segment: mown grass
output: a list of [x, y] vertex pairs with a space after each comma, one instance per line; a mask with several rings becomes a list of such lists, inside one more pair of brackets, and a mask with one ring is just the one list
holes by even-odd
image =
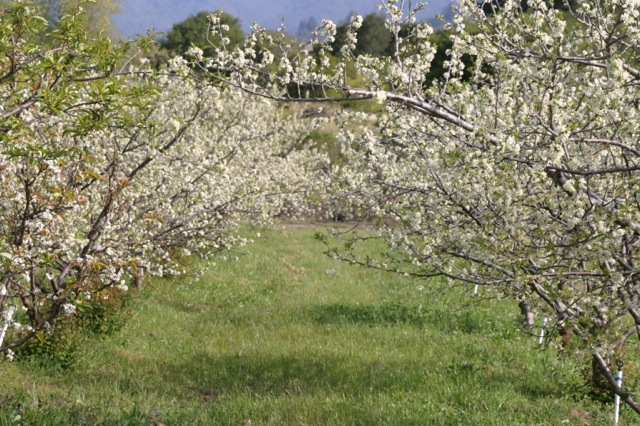
[[[261, 230], [255, 244], [215, 260], [203, 276], [150, 282], [131, 302], [132, 313], [123, 329], [113, 335], [84, 345], [76, 363], [64, 372], [56, 372], [37, 363], [6, 363], [0, 366], [0, 424], [211, 425], [553, 425], [611, 424], [610, 407], [585, 398], [579, 368], [570, 361], [538, 346], [535, 338], [516, 330], [517, 309], [511, 302], [498, 300], [471, 301], [458, 290], [446, 288], [438, 282], [422, 282], [339, 263], [321, 254], [323, 246], [313, 239], [314, 229], [288, 227], [275, 230]], [[622, 417], [634, 421], [634, 415], [623, 408]], [[246, 230], [255, 237], [258, 230]]]

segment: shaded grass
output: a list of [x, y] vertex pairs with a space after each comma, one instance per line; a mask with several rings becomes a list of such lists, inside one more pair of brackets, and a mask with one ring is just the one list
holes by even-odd
[[[584, 398], [578, 366], [538, 347], [534, 338], [516, 330], [517, 308], [511, 302], [498, 300], [471, 301], [458, 289], [449, 289], [435, 281], [427, 283], [339, 263], [321, 254], [322, 246], [313, 239], [314, 229], [289, 227], [278, 230], [261, 230], [255, 244], [215, 260], [201, 277], [154, 281], [139, 293], [126, 327], [112, 336], [86, 345], [75, 366], [60, 374], [32, 364], [7, 364], [1, 365], [0, 424], [127, 424], [242, 425], [250, 419], [252, 425], [504, 425], [611, 424], [609, 408]], [[622, 416], [633, 420], [633, 414], [623, 410]], [[246, 234], [255, 236], [258, 230], [248, 229]]]

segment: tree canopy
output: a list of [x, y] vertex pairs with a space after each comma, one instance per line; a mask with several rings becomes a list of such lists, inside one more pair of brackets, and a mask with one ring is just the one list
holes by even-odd
[[160, 40], [161, 45], [166, 49], [173, 54], [177, 54], [184, 55], [190, 47], [197, 47], [203, 50], [205, 56], [212, 56], [215, 52], [215, 47], [221, 47], [223, 41], [218, 37], [212, 36], [212, 33], [224, 29], [224, 37], [228, 39], [228, 43], [224, 43], [229, 47], [239, 46], [244, 38], [244, 34], [242, 30], [240, 20], [226, 13], [222, 12], [218, 14], [219, 20], [213, 25], [209, 17], [212, 14], [208, 12], [201, 12], [196, 15], [192, 16], [181, 22], [174, 25], [170, 31]]
[[[357, 42], [353, 53], [357, 56], [364, 54], [378, 57], [383, 56], [388, 56], [393, 54], [393, 33], [386, 27], [385, 18], [382, 14], [372, 13], [364, 17], [361, 25], [357, 32]], [[340, 52], [347, 40], [349, 28], [349, 23], [338, 25], [336, 33], [335, 40], [332, 45], [334, 52]]]

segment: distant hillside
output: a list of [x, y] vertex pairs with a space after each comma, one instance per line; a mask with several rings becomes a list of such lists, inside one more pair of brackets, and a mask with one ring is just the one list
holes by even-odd
[[[287, 30], [290, 34], [296, 34], [302, 25], [304, 30], [311, 18], [316, 20], [329, 19], [338, 22], [345, 20], [351, 13], [356, 12], [364, 15], [376, 11], [376, 7], [380, 2], [375, 0], [218, 0], [120, 0], [122, 7], [121, 13], [113, 18], [121, 34], [128, 36], [145, 33], [148, 28], [166, 32], [174, 24], [203, 10], [210, 11], [221, 9], [242, 21], [243, 28], [246, 33], [254, 20], [263, 26], [272, 29], [278, 28], [284, 16]], [[427, 19], [444, 12], [453, 0], [432, 0], [423, 17]]]

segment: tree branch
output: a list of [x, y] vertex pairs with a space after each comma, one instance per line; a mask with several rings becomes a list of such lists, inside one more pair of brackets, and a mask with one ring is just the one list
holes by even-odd
[[640, 414], [640, 407], [636, 401], [633, 398], [630, 393], [626, 391], [621, 387], [618, 384], [609, 367], [601, 355], [597, 351], [593, 355], [594, 359], [596, 360], [607, 380], [612, 390], [632, 409], [638, 414]]

